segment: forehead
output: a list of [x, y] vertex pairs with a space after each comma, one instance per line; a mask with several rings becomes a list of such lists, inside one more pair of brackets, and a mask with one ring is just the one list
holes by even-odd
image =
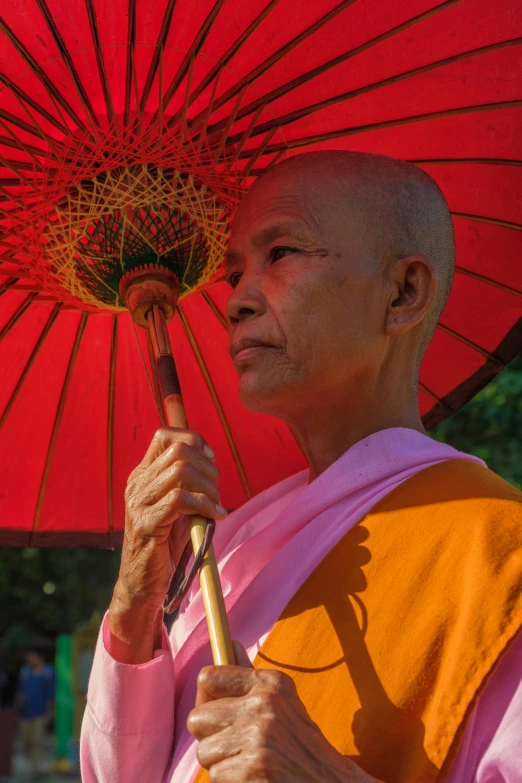
[[258, 184], [248, 193], [239, 207], [231, 227], [230, 246], [246, 242], [255, 246], [264, 245], [285, 234], [307, 239], [317, 236], [324, 232], [326, 212], [303, 184], [293, 178], [273, 176]]

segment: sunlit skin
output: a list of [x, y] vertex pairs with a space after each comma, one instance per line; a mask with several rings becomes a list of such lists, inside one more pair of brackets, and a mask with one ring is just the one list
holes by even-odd
[[[245, 197], [234, 219], [227, 256], [227, 277], [232, 287], [227, 306], [231, 355], [238, 375], [241, 399], [248, 409], [279, 417], [290, 425], [309, 463], [311, 482], [353, 445], [372, 433], [393, 426], [423, 431], [417, 405], [418, 366], [451, 282], [453, 243], [450, 213], [435, 185], [414, 167], [369, 156], [326, 154], [301, 156], [268, 172]], [[164, 428], [156, 434], [141, 464], [130, 475], [126, 493], [126, 524], [120, 571], [109, 610], [112, 655], [122, 663], [139, 664], [150, 660], [161, 639], [161, 603], [169, 585], [172, 564], [177, 563], [188, 537], [187, 517], [194, 513], [219, 520], [225, 515], [219, 504], [218, 471], [204, 438], [190, 431]], [[208, 667], [199, 674], [197, 705], [188, 718], [188, 728], [198, 741], [198, 758], [213, 783], [376, 783], [373, 779], [334, 749], [309, 717], [287, 673], [252, 669], [243, 648], [236, 646], [236, 667]]]
[[[429, 259], [420, 254], [386, 263], [366, 247], [356, 222], [339, 198], [335, 182], [317, 194], [312, 176], [302, 172], [270, 178], [245, 199], [235, 219], [229, 245], [227, 278], [234, 288], [227, 305], [231, 351], [238, 374], [241, 399], [248, 409], [281, 417], [292, 427], [309, 463], [312, 480], [357, 441], [378, 430], [393, 426], [403, 426], [423, 431], [417, 405], [416, 359], [420, 337], [418, 326], [432, 303], [435, 287], [435, 272]], [[252, 339], [272, 346], [235, 352], [242, 341]]]

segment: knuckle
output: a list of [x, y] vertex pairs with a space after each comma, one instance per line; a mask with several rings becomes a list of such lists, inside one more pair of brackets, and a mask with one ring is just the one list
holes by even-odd
[[173, 456], [175, 461], [187, 459], [190, 447], [182, 440], [176, 440], [171, 447]]
[[184, 504], [186, 499], [186, 494], [184, 490], [179, 487], [174, 487], [176, 488], [171, 489], [167, 495], [168, 502], [175, 506], [180, 506]]
[[278, 670], [269, 670], [263, 672], [263, 679], [272, 692], [276, 694], [282, 693], [287, 691], [289, 687], [289, 681], [292, 682], [290, 677], [284, 673]]
[[172, 480], [177, 484], [179, 489], [185, 480], [186, 481], [189, 470], [189, 466], [185, 462], [181, 461], [176, 461], [172, 466], [170, 470]]
[[[274, 765], [271, 751], [265, 747], [260, 747], [250, 754], [247, 763], [249, 769], [249, 773], [253, 779], [267, 781], [271, 779], [271, 775]], [[247, 776], [247, 780], [252, 779]]]
[[271, 719], [275, 716], [275, 694], [266, 691], [253, 694], [249, 699], [249, 711], [259, 718], [264, 717]]
[[205, 440], [199, 433], [189, 430], [187, 433], [188, 436], [187, 443], [191, 446], [201, 449], [205, 446]]
[[196, 753], [198, 762], [201, 767], [205, 769], [208, 769], [210, 765], [209, 762], [209, 753], [208, 742], [204, 739], [199, 741]]

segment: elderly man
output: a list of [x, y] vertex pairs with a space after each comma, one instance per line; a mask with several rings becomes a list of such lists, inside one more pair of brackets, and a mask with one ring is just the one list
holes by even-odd
[[[446, 201], [431, 178], [412, 165], [385, 157], [337, 152], [300, 155], [274, 167], [256, 181], [234, 219], [227, 260], [231, 292], [227, 307], [231, 355], [237, 370], [242, 402], [251, 410], [271, 414], [289, 423], [308, 461], [309, 470], [281, 482], [226, 518], [220, 503], [212, 449], [195, 432], [160, 430], [128, 483], [126, 528], [120, 573], [97, 646], [82, 734], [82, 766], [84, 783], [203, 783], [376, 783], [522, 781], [522, 616], [521, 495], [474, 458], [432, 441], [424, 433], [417, 406], [418, 367], [449, 293], [455, 263], [452, 224]], [[194, 584], [167, 638], [159, 608], [187, 538], [187, 515], [195, 513], [218, 520], [215, 543], [233, 636], [245, 646], [236, 644], [237, 667], [211, 667], [201, 594]]]

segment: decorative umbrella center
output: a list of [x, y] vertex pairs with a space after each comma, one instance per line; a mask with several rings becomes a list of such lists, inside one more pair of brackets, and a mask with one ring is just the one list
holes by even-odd
[[64, 287], [87, 304], [104, 307], [124, 307], [118, 292], [119, 282], [124, 275], [136, 268], [148, 264], [160, 264], [175, 273], [180, 283], [181, 295], [196, 289], [209, 280], [216, 272], [223, 256], [228, 230], [228, 214], [213, 192], [203, 183], [174, 169], [161, 169], [152, 165], [137, 165], [107, 171], [92, 179], [81, 181], [67, 193], [57, 206], [46, 231], [45, 256]]

